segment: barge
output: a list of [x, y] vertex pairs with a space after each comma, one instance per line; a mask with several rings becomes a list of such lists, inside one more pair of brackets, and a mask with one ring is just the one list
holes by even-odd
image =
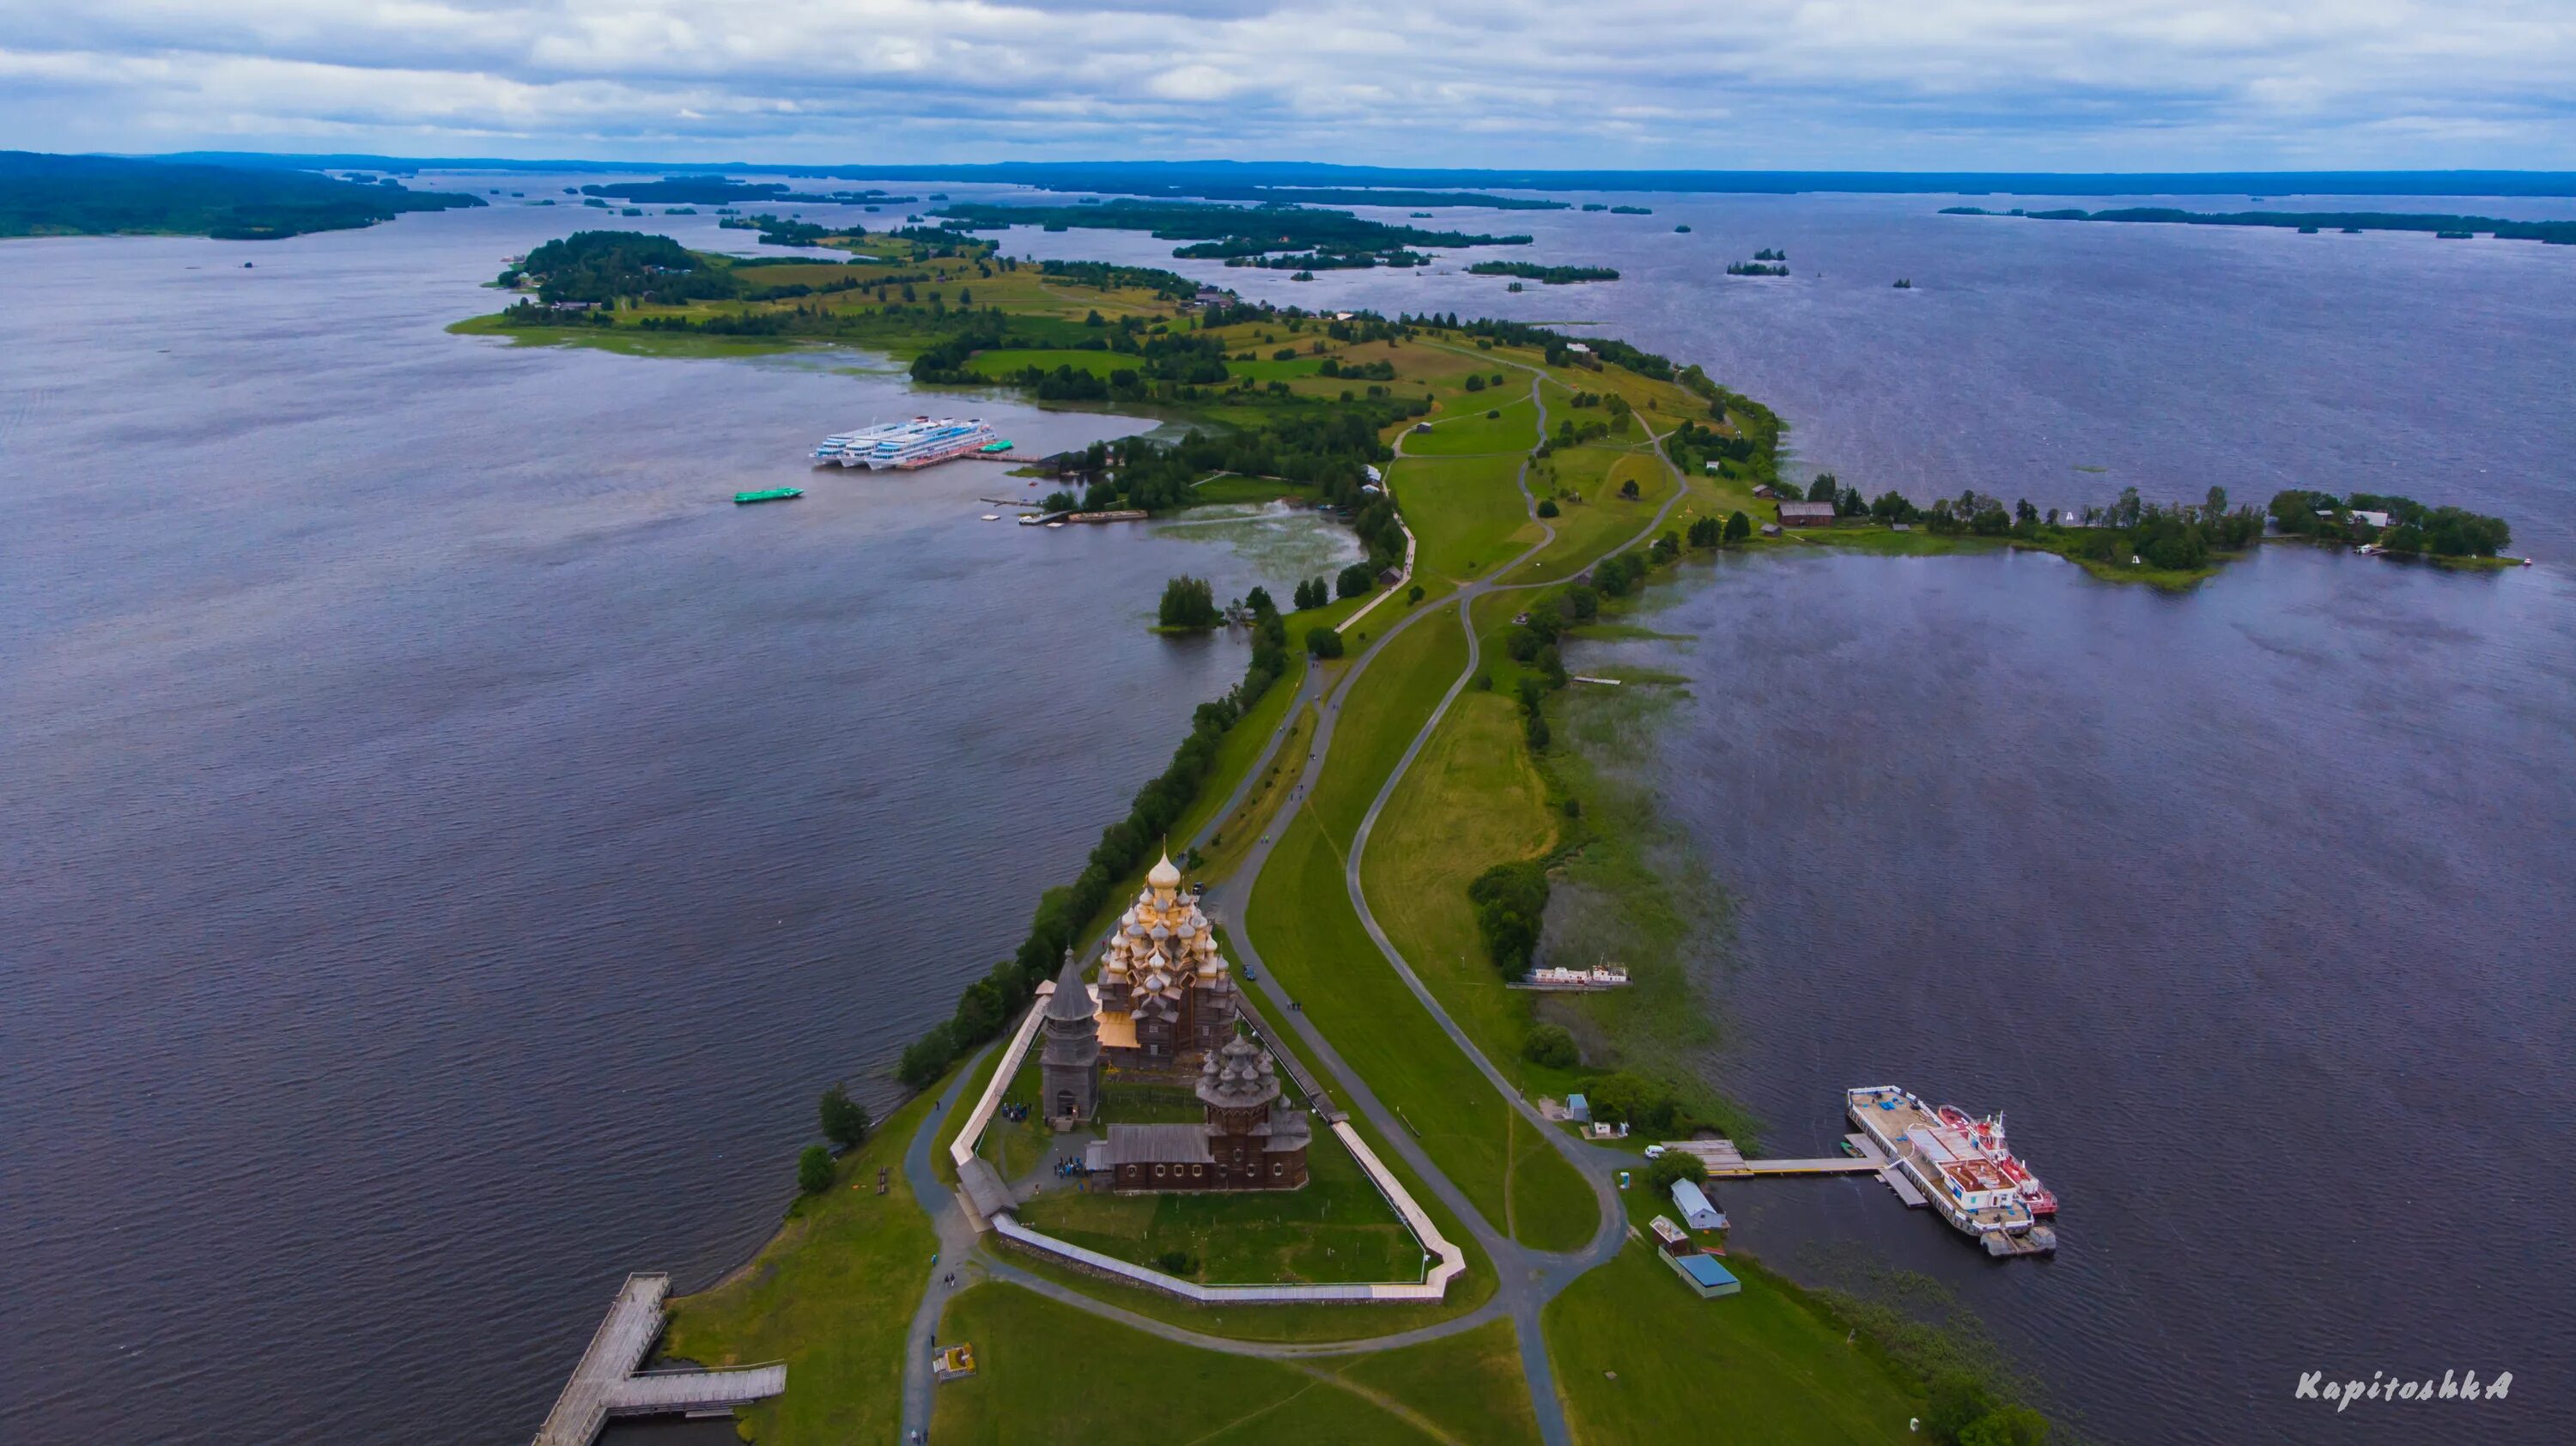
[[2057, 1244], [2055, 1229], [2041, 1218], [2055, 1216], [2059, 1202], [2006, 1146], [2000, 1115], [1979, 1119], [1951, 1106], [1932, 1107], [1910, 1092], [1895, 1086], [1870, 1086], [1847, 1090], [1847, 1109], [1852, 1120], [1952, 1227], [1978, 1241], [1989, 1255], [1999, 1257], [2053, 1253]]
[[804, 495], [803, 489], [792, 487], [775, 488], [737, 492], [733, 499], [737, 506], [800, 498]]

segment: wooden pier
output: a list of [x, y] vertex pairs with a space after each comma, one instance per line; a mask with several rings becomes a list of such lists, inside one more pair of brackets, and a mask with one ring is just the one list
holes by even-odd
[[631, 1274], [624, 1283], [554, 1407], [533, 1440], [533, 1446], [591, 1446], [611, 1416], [719, 1412], [784, 1392], [787, 1367], [782, 1363], [725, 1369], [640, 1372], [636, 1370], [664, 1329], [668, 1274]]
[[1867, 1135], [1853, 1132], [1844, 1138], [1859, 1154], [1818, 1158], [1746, 1159], [1735, 1144], [1729, 1140], [1663, 1141], [1665, 1151], [1699, 1158], [1711, 1178], [1744, 1179], [1781, 1176], [1874, 1175], [1889, 1187], [1908, 1208], [1924, 1208], [1929, 1202]]

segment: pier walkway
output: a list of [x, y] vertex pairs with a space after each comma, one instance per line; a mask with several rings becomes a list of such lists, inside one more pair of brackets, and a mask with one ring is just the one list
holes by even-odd
[[786, 1385], [786, 1365], [772, 1364], [715, 1370], [683, 1370], [640, 1373], [636, 1370], [662, 1332], [668, 1274], [630, 1274], [534, 1441], [532, 1446], [591, 1446], [610, 1417], [648, 1414], [718, 1412], [782, 1393]]

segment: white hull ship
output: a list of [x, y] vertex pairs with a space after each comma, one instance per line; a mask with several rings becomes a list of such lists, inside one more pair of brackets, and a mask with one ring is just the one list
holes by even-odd
[[2000, 1115], [1979, 1119], [1948, 1105], [1936, 1109], [1909, 1092], [1893, 1085], [1849, 1089], [1846, 1102], [1851, 1119], [1908, 1177], [1946, 1221], [1997, 1257], [2052, 1253], [2057, 1245], [2055, 1229], [2042, 1218], [2056, 1215], [2058, 1201], [2006, 1146]]
[[870, 470], [909, 470], [984, 451], [1000, 440], [989, 425], [979, 419], [916, 417], [906, 422], [883, 424], [826, 437], [812, 453], [815, 464], [866, 468]]

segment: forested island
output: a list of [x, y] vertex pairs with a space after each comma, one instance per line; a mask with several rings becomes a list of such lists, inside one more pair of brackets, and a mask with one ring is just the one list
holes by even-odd
[[[1893, 551], [1935, 550], [1945, 542], [1986, 540], [2055, 553], [2106, 579], [2143, 581], [2169, 587], [2188, 585], [2214, 573], [2220, 563], [2274, 537], [2362, 547], [2373, 553], [2466, 567], [2495, 566], [2511, 535], [2506, 521], [2448, 506], [2428, 507], [2407, 497], [2354, 494], [2347, 498], [2304, 490], [2278, 492], [2264, 509], [2232, 503], [2225, 488], [2212, 485], [2201, 500], [2159, 504], [2129, 487], [2109, 506], [2043, 510], [2027, 499], [2011, 502], [1971, 489], [1921, 505], [1892, 489], [1872, 499], [1826, 472], [1813, 479], [1802, 500], [1832, 506], [1831, 529], [1801, 532], [1810, 540]], [[1905, 533], [1916, 532], [1926, 543], [1913, 544]]]
[[362, 228], [407, 213], [486, 205], [483, 199], [469, 194], [413, 191], [389, 177], [367, 185], [303, 171], [0, 151], [0, 237], [121, 234], [196, 235], [225, 240], [266, 240], [313, 232]]
[[1525, 280], [1535, 280], [1547, 285], [1559, 285], [1598, 281], [1616, 281], [1621, 275], [1615, 268], [1603, 266], [1548, 266], [1523, 262], [1479, 261], [1465, 268], [1471, 274], [1515, 277]]
[[1364, 219], [1344, 210], [1272, 203], [1250, 206], [1117, 199], [1105, 204], [1045, 207], [959, 202], [934, 213], [965, 229], [998, 229], [1016, 225], [1036, 225], [1048, 229], [1107, 229], [1147, 231], [1157, 238], [1191, 243], [1174, 250], [1175, 257], [1236, 260], [1286, 269], [1315, 269], [1421, 265], [1428, 259], [1410, 248], [1528, 245], [1530, 236], [1437, 231]]
[[1943, 207], [1939, 214], [1987, 216], [2007, 215], [2029, 219], [2284, 228], [2314, 234], [2328, 227], [2347, 234], [2368, 231], [2424, 232], [2451, 239], [2487, 233], [2501, 239], [2530, 239], [2558, 245], [2576, 244], [2576, 221], [2521, 221], [2474, 215], [2429, 213], [2248, 211], [2205, 213], [2158, 207], [2123, 208], [2092, 211], [2071, 208], [2031, 211], [2018, 208], [2000, 212], [1973, 206]]

